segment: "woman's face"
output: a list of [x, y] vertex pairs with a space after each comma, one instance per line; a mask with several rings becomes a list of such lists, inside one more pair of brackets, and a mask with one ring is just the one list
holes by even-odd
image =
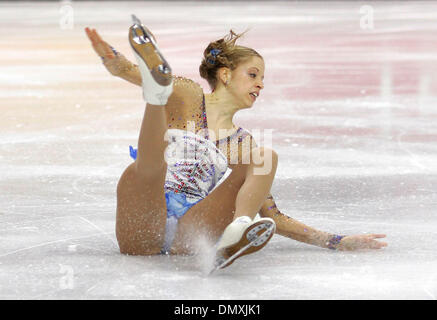
[[231, 73], [231, 77], [229, 80], [228, 90], [232, 93], [242, 107], [251, 107], [256, 100], [264, 86], [263, 82], [264, 76], [264, 62], [262, 58], [255, 56], [241, 63]]

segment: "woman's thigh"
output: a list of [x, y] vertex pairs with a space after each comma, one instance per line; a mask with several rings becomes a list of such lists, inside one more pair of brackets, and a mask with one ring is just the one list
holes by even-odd
[[136, 171], [134, 162], [125, 170], [120, 179], [117, 188], [117, 204], [116, 227], [116, 234], [121, 253], [136, 255], [148, 255], [160, 253], [164, 239], [165, 234], [166, 212], [166, 206], [164, 190], [166, 167], [163, 172], [157, 173], [156, 178], [142, 178]]
[[217, 241], [228, 224], [232, 222], [235, 211], [235, 201], [239, 190], [244, 182], [246, 174], [246, 165], [239, 165], [233, 169], [232, 173], [212, 192], [206, 197], [191, 208], [187, 212], [179, 221], [178, 226], [178, 230], [172, 248], [174, 253], [188, 254], [196, 251], [196, 243], [199, 238], [206, 238], [213, 242]]

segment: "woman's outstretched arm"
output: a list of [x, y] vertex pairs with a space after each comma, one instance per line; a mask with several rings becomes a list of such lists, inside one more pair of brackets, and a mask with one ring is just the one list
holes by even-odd
[[134, 64], [125, 58], [122, 54], [118, 52], [106, 42], [102, 39], [95, 29], [85, 28], [85, 31], [92, 44], [93, 48], [97, 54], [102, 60], [104, 65], [111, 74], [121, 78], [136, 85], [141, 86], [141, 75], [138, 69], [138, 66]]
[[379, 249], [387, 246], [387, 243], [378, 241], [376, 239], [386, 237], [382, 234], [370, 234], [362, 235], [342, 236], [317, 230], [298, 221], [280, 212], [276, 205], [272, 195], [270, 194], [262, 206], [260, 212], [260, 216], [272, 218], [276, 224], [276, 233], [283, 236], [299, 241], [324, 248], [343, 250], [372, 249]]

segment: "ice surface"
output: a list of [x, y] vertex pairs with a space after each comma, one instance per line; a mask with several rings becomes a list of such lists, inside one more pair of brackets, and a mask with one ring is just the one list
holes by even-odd
[[[67, 3], [0, 3], [0, 299], [379, 299], [436, 299], [437, 295], [437, 89], [436, 2], [312, 2], [217, 2], [194, 2], [72, 3], [74, 23], [71, 30], [63, 17]], [[212, 245], [199, 238], [200, 254], [194, 257], [176, 256], [133, 257], [120, 255], [115, 237], [115, 189], [120, 174], [130, 162], [129, 145], [136, 145], [144, 105], [139, 88], [109, 75], [92, 50], [83, 30], [85, 26], [96, 27], [105, 40], [133, 60], [126, 37], [132, 12], [142, 19], [154, 33], [175, 73], [197, 80], [207, 90], [207, 83], [197, 74], [201, 56], [208, 42], [225, 35], [231, 27], [238, 33], [250, 28], [241, 44], [253, 47], [263, 55], [266, 63], [265, 87], [254, 108], [238, 112], [235, 121], [248, 129], [273, 129], [273, 148], [278, 152], [280, 161], [272, 192], [281, 211], [320, 230], [345, 234], [386, 233], [389, 246], [381, 251], [334, 252], [276, 236], [265, 249], [241, 259], [228, 268], [209, 277], [203, 275]], [[360, 27], [362, 5], [372, 6], [374, 18], [373, 30]]]

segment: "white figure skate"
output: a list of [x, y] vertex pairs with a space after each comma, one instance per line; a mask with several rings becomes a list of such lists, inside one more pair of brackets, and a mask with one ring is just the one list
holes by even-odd
[[141, 73], [142, 79], [143, 97], [146, 102], [153, 105], [165, 105], [173, 89], [172, 71], [169, 65], [161, 53], [158, 47], [154, 37], [148, 29], [143, 25], [139, 19], [132, 15], [133, 23], [134, 23], [129, 29], [129, 42], [133, 50], [135, 56], [138, 62], [138, 66]]
[[246, 216], [237, 219], [227, 226], [217, 246], [216, 259], [214, 266], [211, 273], [218, 269], [222, 269], [230, 265], [238, 258], [244, 255], [256, 252], [264, 247], [272, 237], [276, 228], [275, 222], [269, 218], [262, 218], [253, 220]]

